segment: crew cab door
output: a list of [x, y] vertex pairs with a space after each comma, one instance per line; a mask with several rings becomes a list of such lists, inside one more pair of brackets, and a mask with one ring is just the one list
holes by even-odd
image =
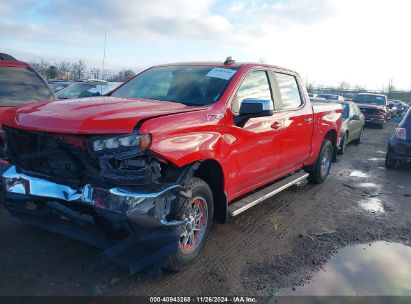
[[[279, 173], [280, 158], [282, 137], [282, 128], [278, 122], [278, 114], [275, 113], [270, 116], [250, 118], [242, 125], [234, 124], [231, 131], [236, 139], [231, 145], [231, 155], [230, 163], [231, 167], [230, 180], [231, 187], [229, 195], [230, 198], [237, 197], [270, 181]], [[268, 71], [264, 70], [253, 70], [246, 75], [238, 89], [231, 104], [231, 109], [234, 115], [234, 121], [238, 118], [241, 105], [245, 99], [268, 99], [273, 102], [274, 96], [271, 89], [271, 84], [268, 77]]]
[[306, 96], [305, 91], [302, 87], [302, 83], [298, 76], [292, 73], [288, 73], [281, 71], [271, 71], [269, 76], [273, 79], [272, 81], [277, 87], [279, 98], [277, 107], [279, 111], [277, 119], [281, 122], [283, 130], [283, 136], [281, 152], [280, 170], [284, 173], [289, 173], [301, 168], [304, 162], [310, 154], [311, 150], [312, 137], [314, 122], [313, 110], [311, 104]]

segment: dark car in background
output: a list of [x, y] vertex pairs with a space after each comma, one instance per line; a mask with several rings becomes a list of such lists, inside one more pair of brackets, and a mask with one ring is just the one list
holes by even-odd
[[118, 82], [109, 82], [101, 80], [86, 80], [88, 81], [79, 82], [72, 84], [61, 90], [56, 93], [57, 99], [65, 99], [82, 98], [100, 96], [104, 95], [110, 92], [116, 88], [122, 83]]
[[340, 135], [340, 140], [339, 153], [343, 154], [347, 145], [352, 142], [359, 144], [362, 136], [365, 122], [364, 116], [358, 107], [354, 102], [346, 101], [340, 103], [343, 109], [342, 119], [343, 119]]
[[400, 164], [406, 162], [411, 162], [411, 108], [410, 108], [399, 125], [395, 132], [391, 137], [389, 141], [386, 156], [385, 166], [389, 169], [394, 169]]
[[366, 93], [359, 93], [354, 96], [353, 100], [358, 106], [365, 117], [365, 124], [374, 124], [378, 126], [382, 129], [384, 128], [388, 115], [388, 109], [387, 107], [388, 103], [387, 96], [382, 94]]
[[340, 95], [332, 94], [317, 94], [316, 98], [317, 97], [319, 98], [323, 98], [327, 100], [338, 101], [344, 101], [344, 97]]

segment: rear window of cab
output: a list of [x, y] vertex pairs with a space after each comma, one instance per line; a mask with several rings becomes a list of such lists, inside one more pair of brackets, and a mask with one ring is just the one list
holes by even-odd
[[43, 80], [40, 77], [32, 68], [12, 67], [8, 67], [0, 66], [0, 106], [16, 106], [34, 102], [54, 100], [54, 96]]

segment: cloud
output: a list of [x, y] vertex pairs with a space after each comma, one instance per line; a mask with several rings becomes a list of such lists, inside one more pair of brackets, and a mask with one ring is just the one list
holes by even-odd
[[15, 49], [22, 48], [49, 54], [54, 51], [57, 55], [96, 59], [96, 52], [100, 56], [105, 31], [108, 36], [108, 55], [118, 63], [132, 62], [141, 66], [169, 61], [182, 61], [190, 58], [212, 60], [230, 55], [245, 61], [257, 61], [262, 58], [267, 62], [297, 69], [303, 76], [320, 83], [336, 83], [342, 81], [375, 87], [391, 77], [402, 87], [409, 87], [408, 78], [410, 45], [407, 41], [407, 30], [410, 26], [408, 15], [411, 3], [404, 0], [364, 0], [360, 1], [348, 0], [247, 0], [218, 1], [214, 0], [195, 1], [187, 0], [152, 0], [148, 1], [104, 0], [14, 0], [0, 3], [0, 43]]
[[[28, 0], [17, 0], [15, 4], [2, 8], [11, 12], [11, 19], [21, 11], [28, 23], [41, 20], [37, 26], [37, 33], [30, 28], [25, 38], [36, 40], [42, 33], [54, 30], [55, 37], [63, 35], [74, 35], [87, 33], [91, 36], [96, 33], [107, 31], [126, 39], [141, 41], [158, 39], [175, 40], [182, 39], [209, 40], [232, 43], [241, 43], [246, 39], [258, 37], [264, 37], [265, 33], [259, 30], [262, 25], [278, 28], [283, 28], [294, 24], [309, 23], [321, 20], [329, 15], [331, 6], [322, 0], [296, 1], [276, 1], [271, 4], [252, 2], [230, 2], [228, 9], [216, 13], [213, 8], [217, 2], [209, 0], [201, 1], [178, 0], [128, 1], [92, 0], [86, 1], [60, 0], [35, 2]], [[13, 33], [24, 32], [21, 25], [12, 20], [8, 24], [8, 30]], [[2, 31], [3, 35], [7, 36], [7, 32]], [[13, 25], [15, 30], [10, 30]], [[227, 11], [232, 14], [227, 15]]]

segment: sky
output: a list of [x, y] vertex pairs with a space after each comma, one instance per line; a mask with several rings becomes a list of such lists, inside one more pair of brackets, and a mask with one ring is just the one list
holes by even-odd
[[186, 61], [224, 61], [228, 55], [241, 62], [262, 62], [281, 66], [298, 71], [305, 81], [317, 85], [337, 85], [344, 81], [353, 86], [357, 85], [370, 89], [379, 89], [388, 85], [390, 78], [397, 89], [411, 89], [411, 45], [409, 32], [411, 28], [411, 0], [250, 0], [246, 1], [238, 0], [115, 0], [0, 0], [0, 52], [9, 53], [19, 59], [29, 61], [38, 61], [42, 59], [53, 62], [83, 59], [89, 67], [102, 68], [104, 44], [104, 33], [107, 33], [106, 68], [115, 70], [130, 68], [137, 71], [155, 64]]

